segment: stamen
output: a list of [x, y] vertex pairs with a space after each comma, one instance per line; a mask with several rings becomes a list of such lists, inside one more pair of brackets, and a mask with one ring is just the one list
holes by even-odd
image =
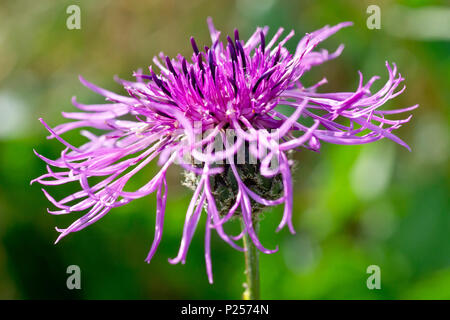
[[165, 94], [171, 98], [172, 98], [172, 96], [170, 92], [166, 87], [164, 82], [161, 82], [161, 89]]
[[204, 99], [204, 96], [202, 92], [198, 86], [196, 86], [197, 91], [201, 98]]
[[236, 61], [237, 61], [236, 53], [234, 47], [232, 45], [228, 44], [227, 47], [231, 58], [233, 62]]
[[235, 48], [234, 43], [230, 36], [228, 34], [227, 36], [227, 40], [229, 44], [233, 47], [234, 50]]
[[157, 76], [151, 68], [151, 75], [153, 80], [158, 87], [161, 87], [161, 81]]
[[242, 46], [240, 42], [236, 41], [236, 45], [240, 54], [242, 61], [242, 67], [245, 74], [246, 71], [246, 63], [245, 54]]
[[151, 80], [152, 80], [152, 77], [149, 75], [134, 73], [133, 76], [136, 76], [134, 77], [144, 79]]
[[275, 71], [275, 69], [265, 72], [265, 73], [258, 79], [252, 90], [253, 95], [256, 91], [260, 83], [266, 78], [268, 79]]
[[[235, 81], [236, 79], [236, 72], [235, 61], [232, 61], [233, 78]], [[236, 62], [237, 64], [237, 59]]]
[[167, 55], [166, 57], [166, 64], [172, 74], [174, 74], [175, 77], [178, 77], [178, 75], [175, 70], [169, 57]]
[[239, 34], [238, 29], [235, 29], [234, 32], [234, 37], [236, 42], [240, 41], [239, 40]]
[[208, 55], [209, 61], [209, 65], [212, 76], [214, 81], [215, 81], [215, 71], [216, 67], [214, 59], [213, 52], [212, 50], [209, 50]]
[[261, 49], [263, 55], [265, 51], [265, 37], [263, 32], [261, 30], [260, 33], [260, 35]]
[[280, 56], [281, 50], [281, 46], [278, 46], [278, 50], [277, 51], [273, 62], [273, 66], [278, 63]]
[[236, 98], [238, 91], [237, 87], [236, 82], [233, 78], [227, 77], [227, 78], [232, 86], [233, 86], [234, 91], [235, 95]]
[[197, 85], [196, 81], [195, 72], [193, 67], [190, 68], [191, 84], [192, 86], [195, 90], [195, 88]]
[[165, 94], [171, 98], [172, 98], [170, 91], [166, 88], [163, 81], [159, 79], [157, 75], [155, 74], [153, 70], [151, 70], [152, 77], [155, 83]]
[[199, 51], [196, 43], [194, 37], [191, 37], [190, 39], [193, 50], [196, 56], [197, 55], [199, 54]]
[[182, 69], [185, 76], [187, 76], [188, 75], [187, 64], [186, 60], [183, 56], [182, 65]]
[[202, 99], [204, 99], [204, 96], [198, 85], [196, 80], [194, 68], [192, 67], [191, 66], [190, 72], [191, 80], [191, 84], [194, 90], [196, 90]]
[[202, 55], [200, 54], [197, 56], [198, 60], [198, 65], [201, 70], [204, 71], [204, 68], [202, 59]]

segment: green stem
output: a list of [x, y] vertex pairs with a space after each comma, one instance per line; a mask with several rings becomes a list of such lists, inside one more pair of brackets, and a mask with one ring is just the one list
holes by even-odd
[[[244, 285], [246, 289], [243, 294], [243, 300], [260, 300], [260, 288], [259, 265], [259, 252], [255, 246], [253, 242], [247, 233], [245, 233], [243, 238], [244, 242], [244, 248], [246, 249], [245, 256], [245, 268], [246, 282]], [[257, 219], [253, 219], [253, 227], [256, 234], [258, 234], [259, 228], [259, 223]], [[241, 221], [243, 230], [245, 230], [245, 226], [243, 221]]]

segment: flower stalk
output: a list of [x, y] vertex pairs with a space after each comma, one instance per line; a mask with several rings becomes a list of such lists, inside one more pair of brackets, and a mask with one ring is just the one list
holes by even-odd
[[[242, 226], [244, 233], [243, 241], [245, 250], [245, 269], [246, 281], [244, 284], [245, 290], [243, 294], [243, 300], [260, 300], [260, 286], [259, 263], [259, 252], [249, 236], [245, 231], [245, 225], [242, 220]], [[254, 229], [256, 234], [258, 234], [259, 228], [259, 222], [257, 218], [253, 218], [252, 221]]]

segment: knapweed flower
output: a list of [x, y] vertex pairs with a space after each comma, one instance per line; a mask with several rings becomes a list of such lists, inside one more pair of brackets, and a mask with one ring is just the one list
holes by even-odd
[[[75, 120], [52, 128], [41, 119], [42, 123], [50, 133], [49, 137], [59, 140], [65, 147], [59, 159], [51, 160], [35, 152], [46, 163], [48, 172], [33, 181], [49, 186], [77, 182], [82, 189], [58, 201], [45, 190], [44, 194], [58, 210], [49, 212], [56, 215], [85, 212], [83, 216], [64, 229], [56, 228], [60, 234], [56, 242], [70, 233], [82, 230], [107, 214], [111, 209], [156, 192], [156, 224], [154, 240], [146, 260], [150, 262], [161, 240], [167, 199], [166, 172], [172, 164], [180, 165], [187, 173], [194, 191], [187, 211], [180, 248], [177, 257], [168, 260], [172, 263], [185, 262], [189, 245], [203, 212], [206, 218], [205, 253], [208, 279], [212, 282], [210, 251], [211, 230], [215, 230], [222, 239], [237, 250], [245, 250], [237, 243], [245, 234], [262, 253], [274, 253], [277, 249], [267, 249], [260, 242], [254, 227], [255, 216], [263, 207], [284, 204], [283, 216], [277, 230], [287, 226], [292, 233], [293, 186], [289, 153], [302, 147], [318, 152], [321, 142], [350, 145], [369, 143], [385, 137], [407, 148], [406, 144], [391, 132], [411, 119], [389, 120], [385, 116], [413, 110], [416, 106], [395, 110], [379, 110], [386, 102], [403, 92], [404, 87], [396, 91], [403, 80], [396, 67], [386, 63], [389, 79], [380, 90], [372, 93], [370, 89], [378, 76], [365, 82], [361, 74], [359, 84], [354, 92], [318, 93], [317, 89], [325, 83], [326, 79], [306, 88], [301, 82], [302, 75], [312, 67], [339, 56], [343, 49], [343, 44], [333, 53], [313, 50], [318, 44], [350, 23], [342, 23], [332, 27], [326, 26], [302, 38], [293, 53], [283, 47], [294, 34], [293, 30], [282, 38], [282, 27], [269, 40], [268, 27], [258, 28], [247, 41], [241, 40], [237, 30], [223, 41], [209, 18], [211, 44], [201, 49], [191, 37], [193, 55], [187, 58], [180, 55], [172, 59], [162, 54], [152, 59], [159, 72], [150, 67], [148, 75], [139, 71], [134, 74], [136, 81], [118, 80], [128, 92], [126, 97], [98, 87], [79, 77], [83, 85], [106, 98], [108, 103], [91, 105], [81, 104], [73, 97], [72, 104], [83, 112], [63, 113], [63, 117]], [[157, 158], [160, 169], [147, 183], [136, 190], [126, 190], [127, 182], [142, 169]], [[93, 128], [105, 131], [99, 136], [85, 129], [80, 132], [88, 141], [79, 147], [74, 146], [61, 137], [62, 133], [79, 128]], [[224, 224], [235, 216], [242, 218], [244, 228], [240, 235], [228, 235], [224, 229]], [[289, 116], [279, 112], [278, 105], [288, 106], [292, 111]], [[243, 163], [236, 163], [240, 149], [246, 151]], [[306, 126], [299, 118], [310, 118], [312, 125]], [[234, 133], [232, 139], [226, 139], [229, 129]]]

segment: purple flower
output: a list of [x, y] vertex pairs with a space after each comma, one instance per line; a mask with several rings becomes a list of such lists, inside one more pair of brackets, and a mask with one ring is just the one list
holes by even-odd
[[[318, 44], [342, 28], [352, 24], [347, 22], [331, 27], [327, 26], [303, 37], [294, 52], [290, 52], [283, 46], [294, 34], [293, 30], [282, 39], [283, 28], [279, 29], [271, 39], [267, 38], [268, 27], [258, 28], [248, 41], [240, 40], [237, 30], [222, 43], [211, 19], [207, 19], [212, 42], [210, 46], [201, 50], [192, 37], [193, 54], [188, 60], [180, 55], [172, 59], [162, 54], [152, 60], [161, 71], [157, 75], [150, 66], [149, 76], [139, 72], [134, 74], [136, 81], [118, 80], [129, 94], [123, 96], [98, 87], [79, 77], [82, 84], [106, 98], [107, 104], [83, 105], [73, 98], [72, 103], [83, 112], [63, 113], [64, 118], [76, 120], [52, 128], [40, 120], [50, 133], [49, 138], [55, 138], [65, 145], [60, 158], [53, 161], [35, 152], [47, 165], [47, 173], [34, 180], [44, 185], [60, 185], [76, 181], [81, 185], [81, 190], [57, 201], [44, 189], [44, 194], [58, 210], [49, 212], [56, 215], [86, 212], [83, 216], [64, 229], [56, 228], [60, 234], [56, 242], [71, 232], [79, 231], [105, 216], [110, 210], [155, 192], [157, 201], [155, 237], [146, 261], [150, 262], [161, 240], [167, 196], [166, 172], [172, 164], [180, 165], [193, 176], [194, 193], [187, 211], [179, 254], [170, 263], [185, 262], [188, 248], [204, 208], [206, 213], [205, 254], [208, 278], [212, 282], [210, 251], [210, 236], [213, 228], [225, 242], [236, 249], [244, 250], [237, 242], [246, 233], [262, 253], [274, 253], [277, 249], [267, 249], [259, 241], [253, 225], [256, 208], [284, 204], [284, 212], [277, 231], [286, 226], [294, 233], [292, 221], [293, 189], [289, 151], [302, 147], [315, 151], [319, 151], [321, 141], [337, 144], [360, 144], [372, 142], [386, 137], [409, 149], [407, 145], [391, 132], [410, 119], [390, 120], [384, 116], [409, 111], [418, 106], [395, 110], [383, 111], [379, 108], [404, 91], [404, 87], [396, 91], [403, 79], [394, 65], [386, 64], [389, 78], [381, 89], [373, 93], [369, 90], [378, 76], [364, 82], [361, 72], [358, 88], [353, 92], [318, 93], [317, 89], [325, 83], [325, 79], [310, 87], [304, 87], [300, 81], [302, 75], [312, 67], [339, 56], [343, 49], [343, 44], [331, 55], [325, 50], [313, 51]], [[271, 195], [263, 190], [255, 190], [255, 184], [243, 178], [246, 169], [235, 162], [238, 152], [244, 148], [258, 164], [252, 178], [279, 180], [281, 189]], [[133, 191], [125, 191], [126, 183], [145, 166], [158, 158], [159, 171], [148, 183]], [[104, 130], [104, 134], [96, 135], [85, 129], [80, 132], [88, 141], [80, 147], [75, 147], [62, 138], [60, 134], [83, 127]], [[232, 199], [226, 207], [219, 198], [216, 177], [225, 177], [225, 168], [235, 184], [227, 199]], [[222, 226], [237, 214], [241, 216], [245, 227], [242, 233], [236, 236], [228, 235]], [[277, 110], [278, 105], [289, 106], [294, 111], [289, 117]], [[297, 120], [301, 118], [312, 118], [313, 124], [308, 127]], [[233, 130], [235, 137], [230, 141], [226, 136], [227, 130]], [[213, 147], [219, 137], [223, 150]], [[93, 184], [89, 178], [98, 177]], [[220, 165], [220, 161], [226, 161], [227, 165]], [[187, 156], [195, 161], [185, 161]]]

